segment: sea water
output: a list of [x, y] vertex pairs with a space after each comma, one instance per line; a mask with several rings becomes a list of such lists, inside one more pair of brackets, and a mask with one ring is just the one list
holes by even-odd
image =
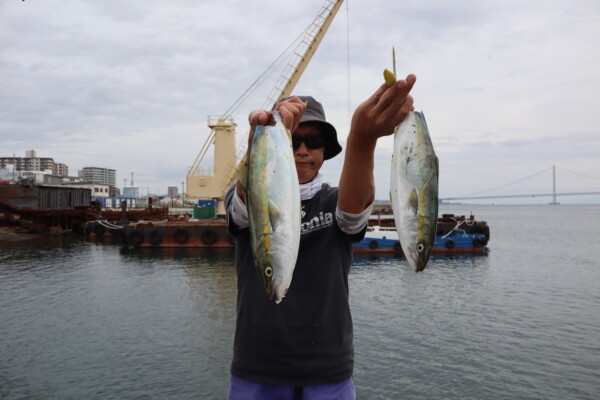
[[[487, 254], [472, 256], [433, 256], [424, 272], [415, 274], [402, 256], [356, 256], [350, 277], [350, 292], [355, 334], [355, 380], [358, 399], [596, 399], [600, 391], [600, 239], [600, 206], [445, 206], [439, 212], [469, 215], [488, 222], [492, 233]], [[121, 253], [119, 243], [73, 236], [32, 236], [25, 239], [4, 238], [0, 243], [0, 399], [221, 399], [226, 398], [234, 328], [236, 288], [233, 251], [151, 249]]]

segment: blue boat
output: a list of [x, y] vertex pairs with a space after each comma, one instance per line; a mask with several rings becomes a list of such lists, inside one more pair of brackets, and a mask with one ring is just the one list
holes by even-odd
[[473, 233], [469, 234], [465, 230], [459, 229], [454, 229], [446, 235], [437, 235], [435, 239], [433, 250], [434, 253], [459, 252], [478, 252], [485, 251], [487, 240], [485, 236], [486, 235]]
[[[454, 253], [478, 253], [486, 251], [489, 238], [489, 228], [485, 222], [478, 222], [473, 219], [456, 218], [452, 215], [446, 214], [438, 220], [438, 230], [432, 251], [433, 254]], [[354, 244], [354, 252], [361, 253], [384, 252], [389, 252], [402, 253], [402, 250], [395, 227], [390, 222], [387, 218], [388, 226], [372, 225], [368, 227], [365, 237], [362, 241]], [[477, 234], [475, 230], [482, 232]]]

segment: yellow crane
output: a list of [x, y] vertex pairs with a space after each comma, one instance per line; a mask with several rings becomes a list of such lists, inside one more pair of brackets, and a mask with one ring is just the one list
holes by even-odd
[[[186, 176], [187, 190], [187, 198], [208, 200], [217, 199], [217, 213], [221, 215], [225, 213], [224, 204], [224, 196], [226, 191], [235, 180], [238, 166], [246, 152], [245, 140], [241, 142], [240, 149], [236, 152], [236, 124], [230, 115], [208, 116], [208, 127], [212, 130]], [[263, 109], [270, 109], [277, 100], [289, 96], [292, 92], [322, 40], [344, 0], [326, 0], [320, 11], [305, 31], [301, 39], [291, 55], [292, 59], [288, 64], [266, 101]], [[209, 149], [214, 145], [214, 160], [212, 168], [201, 167], [201, 163]]]

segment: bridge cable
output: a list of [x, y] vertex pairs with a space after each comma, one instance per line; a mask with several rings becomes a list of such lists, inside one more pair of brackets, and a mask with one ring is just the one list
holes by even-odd
[[596, 177], [595, 177], [581, 173], [580, 173], [573, 171], [560, 167], [557, 166], [556, 168], [562, 170], [578, 175], [589, 178], [597, 180], [600, 180], [600, 178]]
[[506, 184], [492, 188], [485, 190], [468, 194], [466, 194], [459, 197], [462, 197], [476, 195], [487, 192], [506, 187], [534, 177], [551, 169], [551, 167], [550, 167], [541, 171], [526, 177]]

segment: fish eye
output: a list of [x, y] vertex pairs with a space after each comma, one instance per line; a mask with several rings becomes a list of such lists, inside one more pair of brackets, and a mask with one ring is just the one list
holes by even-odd
[[273, 273], [272, 267], [266, 267], [264, 272], [267, 277], [271, 277]]
[[417, 252], [421, 253], [422, 252], [424, 251], [425, 247], [422, 243], [418, 243], [417, 246]]

